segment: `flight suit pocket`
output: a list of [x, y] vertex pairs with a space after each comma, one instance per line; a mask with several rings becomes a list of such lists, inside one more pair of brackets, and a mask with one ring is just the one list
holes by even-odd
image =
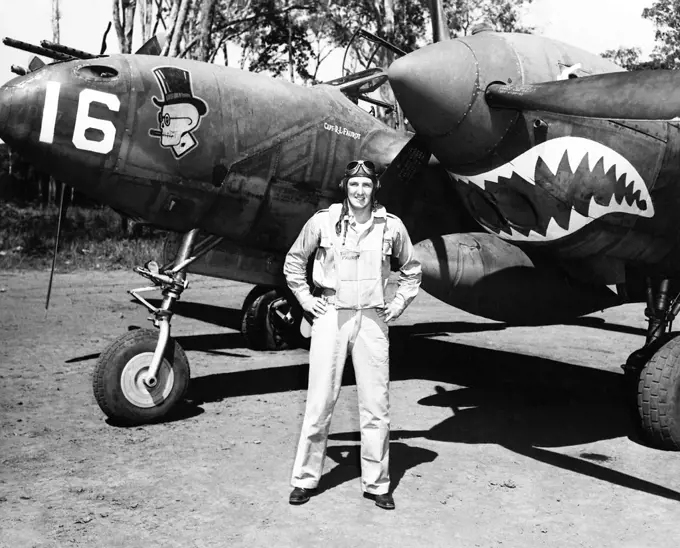
[[322, 237], [315, 255], [314, 268], [314, 281], [318, 286], [330, 288], [335, 288], [335, 265], [334, 248], [332, 240], [327, 237]]

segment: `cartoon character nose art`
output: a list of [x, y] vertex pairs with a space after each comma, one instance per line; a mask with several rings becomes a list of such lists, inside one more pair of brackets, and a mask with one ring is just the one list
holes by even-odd
[[149, 136], [160, 138], [161, 147], [171, 149], [175, 158], [180, 158], [198, 146], [198, 139], [192, 134], [200, 125], [201, 119], [208, 111], [207, 103], [193, 94], [190, 71], [174, 67], [157, 67], [153, 72], [163, 94], [163, 99], [152, 98], [154, 104], [160, 108], [158, 115], [159, 129], [149, 129]]
[[505, 239], [516, 241], [542, 242], [556, 240], [576, 232], [594, 220], [609, 214], [619, 213], [648, 218], [654, 217], [654, 206], [646, 184], [634, 166], [617, 152], [598, 142], [583, 138], [569, 136], [549, 140], [525, 152], [513, 160], [490, 171], [474, 175], [451, 174], [456, 180], [469, 185], [475, 185], [493, 197], [499, 197], [497, 205], [500, 213], [512, 220], [513, 211], [505, 210], [502, 195], [511, 192], [523, 197], [522, 203], [528, 208], [533, 206], [538, 212], [532, 225], [510, 226], [514, 223], [495, 226], [499, 223], [490, 223], [498, 230], [490, 229], [484, 218], [480, 219], [487, 229]]

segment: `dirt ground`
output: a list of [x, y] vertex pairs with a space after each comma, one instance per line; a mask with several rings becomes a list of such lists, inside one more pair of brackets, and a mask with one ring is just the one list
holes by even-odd
[[45, 319], [44, 306], [47, 272], [0, 272], [0, 547], [196, 547], [258, 546], [569, 547], [677, 547], [680, 541], [680, 454], [650, 449], [639, 442], [621, 396], [621, 362], [643, 342], [643, 306], [628, 305], [584, 318], [571, 325], [513, 329], [457, 311], [422, 293], [392, 329], [392, 421], [391, 466], [397, 511], [385, 512], [361, 497], [358, 463], [358, 419], [354, 381], [350, 366], [335, 414], [321, 494], [299, 508], [288, 505], [289, 478], [305, 401], [307, 354], [304, 350], [256, 353], [245, 348], [238, 330], [239, 308], [251, 286], [196, 276], [178, 307], [172, 331], [189, 356], [192, 372], [189, 400], [169, 422], [127, 429], [109, 424], [95, 402], [90, 378], [98, 353], [131, 326], [150, 326], [145, 309], [133, 302], [125, 290], [147, 284], [131, 272], [81, 272], [56, 276], [51, 307]]

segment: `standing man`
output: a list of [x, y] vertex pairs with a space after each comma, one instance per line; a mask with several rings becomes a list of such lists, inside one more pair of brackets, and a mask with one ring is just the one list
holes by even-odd
[[[360, 160], [349, 163], [339, 186], [345, 195], [344, 200], [316, 213], [305, 225], [286, 257], [284, 271], [288, 285], [307, 314], [314, 317], [311, 336], [309, 382], [305, 415], [291, 481], [293, 488], [289, 501], [292, 505], [306, 503], [317, 487], [322, 474], [332, 413], [339, 394], [347, 353], [351, 353], [356, 379], [360, 412], [362, 485], [365, 496], [375, 500], [376, 505], [385, 509], [394, 509], [395, 505], [390, 489], [389, 469], [389, 344], [387, 323], [399, 317], [417, 294], [421, 278], [421, 269], [405, 226], [399, 218], [386, 212], [375, 200], [379, 185], [373, 162]], [[384, 291], [390, 274], [390, 259], [395, 258], [401, 268], [395, 297], [386, 303]], [[314, 253], [313, 294], [307, 282], [306, 270], [309, 256]]]

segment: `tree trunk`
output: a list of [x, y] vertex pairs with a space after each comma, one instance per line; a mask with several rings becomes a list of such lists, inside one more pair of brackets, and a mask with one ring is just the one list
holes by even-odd
[[292, 41], [292, 27], [290, 11], [286, 15], [287, 22], [288, 40], [288, 58], [289, 72], [289, 76], [291, 83], [294, 83], [294, 65]]
[[154, 12], [154, 0], [138, 0], [138, 5], [140, 12], [140, 17], [142, 41], [144, 43], [151, 38], [153, 30]]
[[113, 20], [119, 42], [119, 46], [121, 53], [131, 53], [133, 29], [134, 29], [134, 19], [136, 8], [136, 0], [113, 0]]
[[52, 0], [52, 40], [56, 43], [60, 43], [60, 11], [59, 0]]
[[393, 0], [384, 0], [384, 25], [383, 27], [385, 36], [390, 40], [394, 39], [395, 18]]
[[166, 41], [163, 47], [161, 54], [163, 56], [169, 56], [171, 42], [174, 34], [174, 30], [177, 24], [178, 12], [181, 0], [173, 0], [172, 8], [171, 9], [170, 14], [167, 20], [167, 28]]
[[213, 19], [215, 0], [202, 0], [200, 11], [200, 16], [199, 31], [200, 41], [198, 54], [197, 56], [198, 60], [206, 62], [209, 60], [210, 54], [210, 49], [211, 27]]
[[178, 57], [181, 40], [183, 36], [183, 31], [186, 18], [191, 2], [190, 0], [182, 0], [177, 15], [177, 19], [173, 31], [171, 43], [168, 53], [168, 56], [174, 57]]

